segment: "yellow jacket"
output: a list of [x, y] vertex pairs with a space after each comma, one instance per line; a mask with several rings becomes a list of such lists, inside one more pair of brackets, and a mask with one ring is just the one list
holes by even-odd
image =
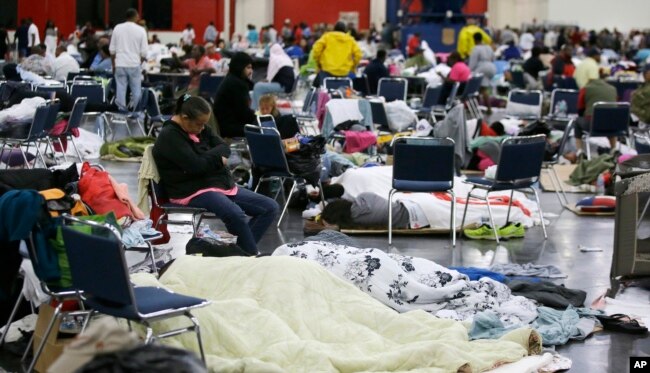
[[362, 53], [356, 41], [349, 35], [345, 33], [337, 31], [332, 31], [324, 34], [314, 45], [312, 49], [313, 56], [319, 69], [335, 76], [343, 76], [347, 75], [355, 69], [362, 57]]
[[483, 44], [490, 45], [492, 41], [491, 37], [482, 29], [475, 25], [468, 25], [463, 27], [459, 33], [457, 46], [457, 50], [463, 59], [468, 58], [471, 52], [475, 45], [473, 37], [474, 33], [480, 32], [483, 36]]

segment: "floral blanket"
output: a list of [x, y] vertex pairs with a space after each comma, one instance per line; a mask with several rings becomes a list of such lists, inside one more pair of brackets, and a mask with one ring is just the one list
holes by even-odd
[[524, 325], [533, 321], [537, 316], [537, 308], [534, 302], [520, 296], [514, 296], [506, 285], [487, 278], [472, 282], [464, 275], [425, 259], [386, 253], [378, 249], [363, 249], [316, 241], [304, 241], [296, 243], [285, 244], [274, 251], [273, 256], [291, 256], [314, 261], [335, 275], [347, 281], [386, 305], [400, 312], [423, 310], [443, 318], [458, 320], [471, 320], [475, 314], [487, 310], [494, 310], [505, 325]]

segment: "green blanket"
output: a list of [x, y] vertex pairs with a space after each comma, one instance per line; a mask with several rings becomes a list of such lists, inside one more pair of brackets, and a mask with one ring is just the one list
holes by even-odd
[[[469, 341], [466, 328], [460, 322], [435, 318], [422, 310], [399, 314], [313, 262], [290, 257], [232, 258], [206, 258], [186, 256], [176, 260], [159, 280], [148, 274], [136, 274], [131, 278], [139, 285], [161, 285], [176, 292], [211, 299], [211, 306], [194, 311], [200, 322], [208, 366], [214, 372], [372, 372], [382, 371], [439, 372], [481, 372], [503, 363], [517, 361], [531, 352], [539, 352], [539, 337], [530, 329], [518, 329], [498, 340]], [[169, 344], [198, 351], [194, 334], [185, 334], [164, 341]], [[185, 318], [164, 321], [167, 327], [178, 327], [188, 324]]]
[[155, 138], [151, 137], [130, 137], [114, 142], [108, 142], [103, 144], [100, 149], [100, 155], [103, 156], [111, 155], [118, 158], [127, 158], [142, 157], [145, 148], [149, 145], [155, 143]]

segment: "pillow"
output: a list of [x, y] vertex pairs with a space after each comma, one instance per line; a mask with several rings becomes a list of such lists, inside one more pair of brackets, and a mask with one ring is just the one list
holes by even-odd
[[612, 196], [596, 196], [592, 197], [587, 197], [583, 199], [576, 203], [576, 207], [583, 212], [614, 212], [616, 205], [616, 197]]

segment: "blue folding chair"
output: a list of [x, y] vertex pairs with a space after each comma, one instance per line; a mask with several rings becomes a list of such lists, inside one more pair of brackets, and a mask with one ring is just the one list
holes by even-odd
[[[578, 116], [578, 100], [579, 92], [576, 90], [556, 88], [552, 91], [551, 96], [551, 101], [549, 113], [549, 118], [554, 120], [561, 121], [568, 121], [572, 118]], [[566, 106], [566, 116], [562, 117], [555, 114], [558, 104], [563, 101]]]
[[558, 145], [556, 152], [549, 161], [543, 161], [542, 168], [548, 172], [557, 196], [560, 203], [563, 207], [567, 207], [568, 203], [568, 199], [563, 184], [563, 182], [559, 177], [555, 168], [555, 165], [559, 164], [560, 157], [564, 154], [566, 146], [569, 141], [572, 134], [575, 122], [575, 119], [571, 119], [565, 129], [562, 137]]
[[152, 88], [147, 88], [142, 91], [148, 91], [146, 101], [144, 102], [145, 106], [144, 110], [145, 116], [145, 126], [149, 125], [147, 135], [150, 136], [152, 135], [155, 128], [161, 127], [163, 123], [171, 118], [171, 115], [163, 115], [161, 112], [156, 95]]
[[105, 93], [104, 89], [102, 85], [94, 81], [75, 81], [70, 88], [70, 96], [74, 99], [81, 97], [87, 97], [87, 103], [94, 104], [103, 104], [106, 102], [105, 97]]
[[363, 97], [370, 95], [370, 91], [369, 82], [367, 76], [368, 75], [363, 74], [359, 76], [358, 76], [353, 79], [353, 89], [358, 92], [360, 92]]
[[271, 115], [258, 115], [257, 118], [258, 125], [262, 128], [272, 128], [276, 130], [277, 130], [277, 126], [275, 120], [275, 118]]
[[[198, 320], [190, 313], [194, 309], [207, 306], [211, 303], [204, 299], [174, 293], [160, 287], [144, 286], [134, 287], [131, 283], [119, 232], [112, 225], [80, 220], [69, 215], [63, 215], [66, 223], [73, 226], [62, 226], [63, 235], [74, 287], [85, 293], [81, 297], [92, 310], [91, 315], [96, 312], [119, 318], [127, 319], [130, 327], [131, 321], [143, 324], [146, 328], [145, 343], [150, 343], [157, 339], [167, 338], [188, 332], [195, 332], [201, 358], [205, 363], [205, 358]], [[191, 321], [192, 326], [173, 330], [155, 335], [150, 323], [184, 315]], [[92, 233], [82, 232], [76, 227], [85, 226], [92, 228]]]
[[[464, 182], [473, 185], [467, 196], [461, 226], [464, 230], [465, 216], [472, 197], [486, 202], [490, 221], [497, 243], [499, 243], [498, 231], [493, 218], [489, 197], [490, 192], [511, 190], [506, 220], [508, 225], [514, 190], [529, 190], [534, 193], [545, 238], [547, 238], [547, 234], [538, 193], [532, 186], [538, 181], [543, 162], [546, 140], [544, 135], [533, 136], [508, 138], [503, 141], [495, 179], [488, 179], [484, 177], [470, 177]], [[484, 195], [472, 194], [476, 188], [485, 191]]]
[[465, 104], [473, 118], [481, 118], [482, 116], [479, 106], [478, 98], [481, 85], [483, 78], [483, 74], [473, 74], [470, 78], [465, 84], [463, 92], [460, 95], [460, 100]]
[[[438, 192], [447, 192], [452, 196], [450, 223], [452, 246], [456, 245], [456, 200], [454, 191], [455, 161], [455, 142], [449, 138], [403, 137], [393, 139], [393, 165], [392, 188], [389, 194], [389, 221], [388, 225], [389, 245], [392, 245], [392, 202], [395, 192], [421, 192], [425, 193]], [[420, 162], [425, 159], [431, 161], [425, 162]], [[412, 167], [417, 163], [419, 167]]]
[[589, 131], [584, 132], [587, 156], [588, 159], [591, 159], [590, 145], [588, 146], [590, 137], [626, 137], [629, 139], [630, 104], [626, 102], [596, 102], [593, 107], [593, 112]]
[[[278, 221], [277, 226], [279, 228], [293, 194], [298, 183], [299, 176], [290, 171], [285, 152], [279, 132], [275, 128], [255, 126], [248, 124], [245, 127], [245, 135], [249, 152], [253, 166], [260, 172], [260, 178], [254, 189], [256, 193], [262, 181], [275, 180], [280, 180], [281, 187], [280, 191], [284, 192], [284, 181], [287, 179], [292, 180], [292, 186], [284, 205], [282, 212]], [[323, 189], [319, 181], [319, 188], [322, 202], [324, 202]]]
[[579, 90], [577, 83], [573, 77], [558, 77], [554, 79], [554, 87], [557, 88], [564, 89]]
[[66, 85], [62, 84], [47, 84], [45, 85], [39, 85], [35, 86], [35, 91], [41, 93], [50, 93], [54, 92], [56, 95], [60, 95], [66, 93], [68, 93]]
[[337, 90], [348, 87], [352, 88], [353, 84], [352, 79], [347, 77], [328, 77], [323, 80], [323, 86], [327, 91], [333, 90]]
[[378, 96], [385, 98], [387, 102], [398, 101], [396, 100], [406, 101], [407, 97], [408, 87], [408, 81], [403, 78], [380, 78], [378, 84]]
[[371, 109], [372, 117], [373, 124], [378, 127], [379, 131], [386, 131], [391, 132], [388, 122], [387, 114], [383, 102], [379, 101], [373, 101], [369, 101]]
[[541, 117], [543, 94], [541, 91], [537, 90], [528, 91], [515, 89], [517, 90], [511, 90], [508, 95], [508, 101], [506, 105], [506, 115], [512, 117], [523, 119], [537, 119]]
[[55, 136], [48, 135], [47, 139], [50, 146], [54, 149], [52, 145], [52, 141], [58, 141], [64, 158], [64, 161], [67, 162], [67, 156], [61, 140], [63, 137], [71, 142], [80, 162], [83, 162], [83, 158], [78, 149], [74, 140], [73, 129], [80, 127], [81, 122], [87, 103], [87, 98], [81, 97], [76, 99], [69, 117], [67, 125], [63, 132], [59, 135]]
[[[2, 144], [0, 148], [0, 159], [1, 159], [7, 145], [11, 147], [15, 146], [19, 148], [24, 160], [25, 166], [29, 167], [29, 163], [26, 156], [32, 144], [35, 146], [36, 157], [39, 157], [44, 167], [47, 167], [45, 160], [39, 146], [42, 141], [47, 141], [48, 132], [54, 126], [58, 112], [59, 112], [60, 104], [58, 100], [48, 101], [37, 108], [31, 123], [17, 122], [7, 122], [8, 127], [16, 127], [15, 132], [9, 134], [4, 137], [0, 137]], [[25, 150], [21, 149], [26, 146]]]
[[524, 72], [520, 70], [510, 71], [512, 79], [511, 82], [513, 86], [517, 89], [526, 89], [526, 84], [524, 76]]
[[650, 137], [646, 134], [634, 133], [634, 146], [637, 151], [638, 154], [650, 154]]
[[207, 99], [212, 102], [215, 96], [220, 85], [224, 79], [224, 76], [219, 76], [207, 74], [203, 74], [200, 76], [199, 89], [199, 95]]

